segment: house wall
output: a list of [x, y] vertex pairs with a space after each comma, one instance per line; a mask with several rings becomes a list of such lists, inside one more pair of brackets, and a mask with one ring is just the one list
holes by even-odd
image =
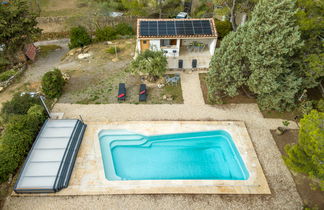
[[[170, 57], [178, 57], [179, 55], [180, 40], [178, 38], [177, 40], [177, 44], [169, 47], [168, 46], [164, 47], [166, 46], [161, 47], [160, 44], [160, 39], [152, 39], [154, 40], [150, 40], [150, 49], [155, 51], [162, 50], [164, 52], [165, 56]], [[174, 52], [175, 50], [175, 54]]]
[[214, 55], [215, 50], [217, 41], [217, 39], [216, 39], [212, 40], [212, 41], [209, 46], [210, 54], [213, 55]]

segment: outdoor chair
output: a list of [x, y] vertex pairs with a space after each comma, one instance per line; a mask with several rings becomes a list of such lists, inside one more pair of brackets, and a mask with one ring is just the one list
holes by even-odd
[[139, 101], [146, 101], [147, 99], [147, 89], [145, 84], [141, 84], [140, 87], [139, 97]]
[[192, 62], [192, 68], [197, 68], [197, 59], [193, 59]]
[[168, 84], [175, 85], [179, 82], [180, 78], [180, 75], [179, 74], [175, 74], [175, 76], [171, 77], [167, 76], [165, 77], [166, 79], [166, 83]]
[[126, 90], [125, 83], [119, 83], [119, 87], [118, 94], [117, 98], [118, 96], [118, 101], [125, 101], [126, 97]]
[[183, 68], [183, 61], [184, 60], [180, 59], [178, 61], [178, 68], [181, 69]]

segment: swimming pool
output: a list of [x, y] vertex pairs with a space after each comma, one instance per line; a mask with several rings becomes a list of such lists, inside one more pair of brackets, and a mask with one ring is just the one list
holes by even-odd
[[100, 146], [105, 174], [106, 179], [111, 180], [247, 180], [249, 177], [249, 173], [229, 133], [223, 130], [219, 130], [196, 132], [168, 134], [147, 136], [127, 130], [101, 130], [99, 133]]

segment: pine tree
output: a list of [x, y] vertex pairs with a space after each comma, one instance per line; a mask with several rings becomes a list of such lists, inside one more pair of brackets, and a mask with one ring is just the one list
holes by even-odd
[[3, 44], [5, 45], [4, 50], [5, 55], [9, 60], [13, 60], [13, 55], [18, 51], [22, 49], [24, 45], [32, 42], [34, 38], [40, 34], [41, 30], [37, 26], [36, 15], [32, 14], [29, 9], [26, 0], [16, 0], [14, 1], [10, 1], [8, 5], [4, 6], [0, 4], [0, 45]]
[[243, 85], [246, 80], [244, 76], [245, 69], [244, 60], [241, 47], [242, 43], [241, 30], [244, 28], [240, 27], [236, 33], [230, 32], [222, 41], [221, 48], [217, 48], [213, 57], [210, 64], [210, 68], [208, 72], [207, 79], [208, 90], [209, 100], [213, 101], [220, 102], [222, 96], [230, 96], [232, 97], [238, 95], [238, 89]]
[[292, 64], [292, 58], [302, 46], [300, 35], [296, 22], [295, 17], [296, 10], [293, 1], [287, 0], [274, 0], [272, 1], [261, 1], [254, 10], [252, 19], [247, 23], [243, 44], [244, 53], [249, 59], [251, 74], [247, 82], [248, 86], [254, 93], [258, 94], [258, 101], [261, 108], [266, 109], [271, 109], [279, 110], [288, 109], [294, 106], [296, 93], [300, 92], [302, 80], [293, 72], [297, 70], [291, 68]]
[[224, 93], [224, 95], [233, 96], [237, 93], [237, 89], [244, 85], [257, 95], [257, 99], [259, 104], [262, 109], [272, 109], [280, 111], [292, 109], [295, 105], [296, 95], [302, 90], [302, 78], [293, 67], [293, 57], [303, 45], [298, 29], [295, 18], [296, 9], [294, 7], [294, 2], [290, 0], [275, 0], [271, 1], [261, 0], [254, 9], [251, 20], [244, 25], [239, 27], [237, 31], [224, 39], [220, 48], [216, 52], [211, 63], [208, 79], [209, 97], [218, 99], [221, 97], [214, 94]]
[[295, 171], [300, 173], [304, 173], [312, 177], [322, 180], [322, 184], [324, 188], [324, 184], [324, 134], [324, 113], [313, 110], [308, 115], [304, 115], [304, 118], [300, 122], [300, 127], [299, 134], [298, 143], [293, 145], [287, 145], [285, 148], [287, 154], [284, 158], [285, 162], [289, 168]]

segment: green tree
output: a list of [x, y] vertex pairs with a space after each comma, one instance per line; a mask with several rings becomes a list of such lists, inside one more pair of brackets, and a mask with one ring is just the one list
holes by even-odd
[[230, 22], [226, 20], [224, 21], [219, 20], [215, 19], [215, 26], [218, 34], [218, 38], [221, 39], [223, 39], [228, 33], [232, 31], [232, 27]]
[[45, 73], [42, 79], [42, 89], [45, 95], [49, 98], [51, 98], [51, 99], [60, 97], [62, 93], [64, 84], [65, 82], [62, 75], [61, 71], [59, 69], [55, 69], [52, 71], [48, 71], [50, 72]]
[[125, 7], [127, 9], [127, 13], [130, 15], [135, 16], [142, 16], [146, 14], [146, 12], [148, 0], [121, 0], [123, 7]]
[[42, 106], [38, 105], [33, 105], [27, 112], [27, 114], [21, 115], [16, 115], [10, 118], [10, 120], [5, 125], [5, 129], [0, 139], [1, 146], [0, 149], [0, 182], [5, 181], [8, 179], [9, 174], [13, 174], [22, 162], [25, 156], [29, 150], [40, 127], [43, 123], [46, 118], [44, 110]]
[[109, 26], [105, 26], [107, 27], [99, 28], [97, 29], [95, 33], [95, 41], [102, 42], [100, 41], [105, 41], [112, 40], [116, 39], [117, 35], [116, 37], [116, 31], [113, 27]]
[[16, 52], [23, 49], [24, 45], [33, 42], [36, 36], [40, 35], [41, 30], [37, 26], [36, 15], [32, 14], [29, 9], [26, 0], [16, 0], [14, 1], [10, 1], [7, 6], [0, 6], [0, 45], [4, 43], [4, 53], [6, 58], [14, 62], [13, 58]]
[[164, 75], [166, 71], [167, 61], [167, 60], [162, 51], [154, 51], [146, 50], [138, 55], [136, 59], [133, 61], [131, 63], [127, 70], [132, 73], [140, 74], [140, 73], [149, 75], [150, 76], [150, 80], [155, 80], [160, 77]]
[[[209, 79], [208, 86], [211, 90], [216, 89], [222, 91], [227, 95], [232, 96], [236, 94], [239, 87], [247, 86], [253, 93], [257, 94], [257, 99], [261, 109], [272, 109], [280, 111], [289, 110], [296, 105], [296, 97], [302, 88], [302, 79], [293, 67], [293, 56], [302, 48], [302, 43], [295, 19], [295, 13], [294, 2], [289, 0], [277, 0], [269, 1], [261, 0], [254, 9], [251, 20], [242, 26], [238, 27], [237, 32], [226, 36], [222, 42], [220, 49], [216, 51], [214, 57], [215, 62], [211, 62], [209, 78], [219, 76], [218, 80], [222, 83], [216, 83]], [[210, 91], [210, 98], [214, 97], [215, 92]], [[231, 81], [226, 86], [222, 85], [226, 81]], [[228, 89], [233, 89], [230, 93]], [[244, 74], [244, 80], [241, 79]], [[230, 75], [232, 72], [235, 76]]]
[[211, 61], [210, 66], [207, 77], [208, 92], [209, 100], [221, 103], [221, 98], [224, 96], [230, 96], [232, 97], [238, 95], [238, 90], [246, 81], [246, 76], [247, 72], [245, 62], [242, 53], [243, 49], [241, 48], [243, 37], [241, 31], [245, 27], [240, 27], [237, 32], [231, 32], [222, 40], [221, 47], [216, 49]]
[[88, 33], [85, 27], [81, 26], [79, 26], [71, 28], [70, 35], [70, 40], [69, 47], [70, 49], [80, 47], [84, 47], [82, 46], [89, 45], [92, 41], [91, 37]]
[[[238, 12], [250, 13], [256, 4], [260, 0], [213, 0], [215, 9], [216, 7], [217, 8], [223, 7], [222, 8], [221, 10], [226, 11], [229, 17], [230, 22], [234, 31], [236, 31], [237, 27], [237, 24], [235, 19]], [[216, 15], [218, 11], [216, 8], [216, 10]]]
[[[324, 11], [324, 1], [304, 0], [297, 0], [296, 4], [299, 9], [296, 14], [296, 18], [301, 32], [301, 36], [305, 43], [305, 44], [300, 53], [299, 59], [301, 62], [300, 64], [304, 74], [307, 79], [304, 83], [306, 88], [311, 88], [320, 85], [323, 80], [324, 76], [324, 45], [323, 41], [324, 33], [324, 21], [323, 17]], [[324, 88], [321, 86], [323, 94], [324, 94]]]
[[284, 156], [284, 160], [288, 167], [293, 170], [297, 172], [306, 174], [314, 178], [321, 180], [321, 185], [324, 187], [324, 129], [324, 113], [313, 110], [308, 115], [304, 115], [304, 117], [300, 122], [300, 129], [299, 131], [298, 144], [288, 145], [285, 148], [287, 155], [288, 156]]
[[40, 104], [40, 99], [37, 97], [33, 97], [28, 94], [20, 95], [20, 93], [16, 93], [11, 100], [4, 103], [3, 104], [1, 111], [3, 116], [5, 120], [8, 120], [8, 116], [9, 117], [13, 115], [20, 115], [27, 114], [27, 112], [30, 108], [31, 107], [36, 104]]

